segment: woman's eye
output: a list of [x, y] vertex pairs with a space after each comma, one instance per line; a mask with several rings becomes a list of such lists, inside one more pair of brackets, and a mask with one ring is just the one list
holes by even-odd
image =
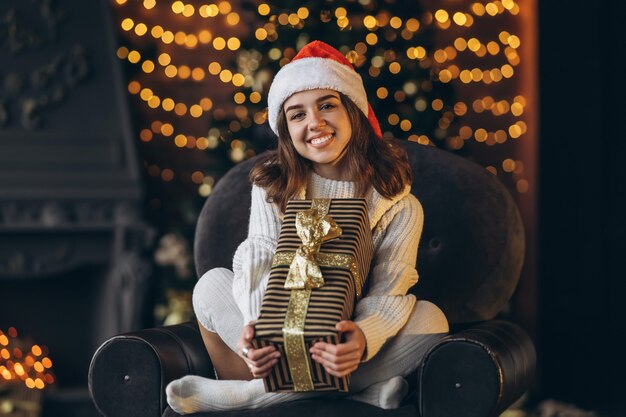
[[329, 103], [324, 103], [326, 104], [322, 104], [321, 108], [322, 110], [329, 109], [333, 108], [334, 106], [333, 104]]
[[300, 112], [296, 113], [294, 113], [290, 118], [290, 120], [294, 120], [302, 118], [304, 115], [304, 113]]

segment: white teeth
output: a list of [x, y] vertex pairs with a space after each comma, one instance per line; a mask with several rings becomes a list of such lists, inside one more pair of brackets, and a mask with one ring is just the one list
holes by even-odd
[[313, 139], [310, 143], [314, 145], [318, 145], [323, 143], [331, 139], [332, 135], [328, 135], [323, 137]]

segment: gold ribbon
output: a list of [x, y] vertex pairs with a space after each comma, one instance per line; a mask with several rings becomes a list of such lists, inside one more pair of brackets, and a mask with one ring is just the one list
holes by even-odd
[[295, 391], [314, 391], [308, 352], [304, 340], [304, 326], [312, 288], [322, 288], [324, 282], [319, 263], [320, 249], [322, 243], [340, 236], [342, 232], [340, 228], [331, 217], [327, 215], [330, 205], [330, 199], [314, 199], [310, 209], [296, 213], [296, 231], [302, 242], [295, 253], [277, 253], [274, 259], [273, 266], [290, 256], [290, 268], [284, 285], [285, 289], [292, 289], [283, 327], [283, 335], [285, 346], [285, 351]]

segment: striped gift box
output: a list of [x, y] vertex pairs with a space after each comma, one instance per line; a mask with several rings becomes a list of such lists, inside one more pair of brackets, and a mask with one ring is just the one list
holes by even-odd
[[[373, 255], [373, 246], [366, 202], [362, 199], [326, 199], [328, 214], [341, 229], [341, 234], [338, 238], [322, 243], [317, 256], [324, 283], [322, 287], [309, 290], [308, 303], [302, 318], [303, 324], [301, 331], [302, 346], [294, 354], [292, 338], [285, 333], [286, 317], [290, 315], [290, 299], [300, 295], [303, 290], [286, 289], [285, 284], [290, 268], [290, 263], [277, 261], [281, 255], [293, 255], [303, 243], [297, 232], [296, 219], [298, 213], [311, 209], [312, 204], [321, 200], [293, 200], [288, 202], [277, 246], [275, 261], [271, 271], [259, 318], [255, 325], [255, 339], [252, 345], [256, 348], [273, 345], [281, 352], [281, 359], [264, 380], [267, 392], [284, 391], [336, 390], [348, 391], [349, 377], [339, 378], [330, 375], [318, 364], [310, 358], [309, 348], [317, 341], [340, 343], [340, 336], [335, 328], [336, 323], [352, 317], [355, 304], [362, 293]], [[333, 259], [352, 259], [352, 270], [344, 265], [337, 267]], [[308, 384], [301, 383], [301, 373], [307, 374]]]

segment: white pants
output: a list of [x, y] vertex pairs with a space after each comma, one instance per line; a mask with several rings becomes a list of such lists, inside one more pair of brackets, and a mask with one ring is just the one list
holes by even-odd
[[[350, 391], [358, 392], [375, 383], [385, 381], [394, 376], [406, 376], [416, 369], [429, 348], [448, 332], [448, 323], [442, 311], [434, 304], [424, 300], [418, 300], [406, 324], [395, 337], [390, 338], [380, 351], [369, 361], [361, 364], [351, 376]], [[232, 288], [233, 272], [224, 268], [215, 268], [204, 274], [194, 288], [193, 297], [194, 310], [199, 323], [207, 330], [218, 334], [231, 350], [237, 352], [236, 344], [243, 329], [243, 317], [232, 296]]]

